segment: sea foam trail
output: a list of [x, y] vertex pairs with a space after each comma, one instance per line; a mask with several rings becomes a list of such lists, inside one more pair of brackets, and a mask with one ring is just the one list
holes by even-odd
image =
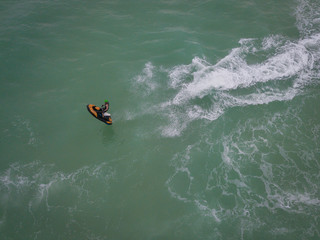
[[[145, 90], [145, 98], [157, 95], [159, 90], [166, 96], [166, 100], [148, 108], [143, 109], [142, 114], [157, 114], [161, 111], [161, 117], [165, 117], [167, 124], [160, 127], [162, 135], [168, 137], [180, 136], [191, 122], [201, 119], [213, 121], [224, 114], [226, 110], [234, 107], [267, 104], [277, 101], [288, 101], [293, 99], [304, 91], [305, 86], [316, 83], [320, 75], [320, 8], [317, 3], [301, 0], [295, 12], [297, 28], [301, 35], [300, 39], [294, 40], [278, 35], [271, 35], [261, 39], [239, 39], [239, 46], [231, 50], [229, 54], [212, 65], [206, 58], [194, 57], [190, 64], [180, 65], [167, 69], [155, 66], [150, 62], [146, 63], [142, 73], [135, 78], [135, 85]], [[167, 85], [162, 87], [164, 81], [158, 81], [165, 73], [167, 77]], [[153, 99], [149, 99], [145, 102], [155, 101]]]
[[[296, 75], [313, 64], [310, 53], [305, 46], [299, 43], [290, 43], [279, 48], [280, 53], [272, 57], [261, 63], [249, 65], [246, 60], [246, 56], [253, 53], [258, 50], [254, 47], [250, 46], [254, 40], [240, 40], [241, 47], [233, 49], [230, 54], [213, 66], [206, 61], [199, 58], [194, 58], [192, 62], [189, 66], [183, 66], [174, 68], [170, 73], [172, 87], [177, 88], [178, 82], [181, 86], [178, 92], [172, 101], [172, 104], [178, 105], [197, 97], [201, 98], [212, 93], [214, 91], [224, 91], [242, 88], [247, 88], [258, 83], [264, 83], [269, 81], [282, 80]], [[194, 79], [189, 83], [184, 83], [185, 79], [184, 77], [189, 74]]]
[[[161, 105], [168, 113], [168, 119], [171, 119], [171, 123], [163, 128], [162, 134], [169, 137], [178, 136], [187, 127], [190, 122], [200, 119], [205, 119], [212, 121], [218, 118], [228, 109], [233, 107], [264, 104], [268, 104], [275, 101], [286, 101], [291, 100], [303, 91], [303, 86], [308, 85], [316, 75], [318, 76], [315, 62], [319, 59], [320, 55], [318, 50], [319, 46], [320, 35], [314, 35], [309, 38], [294, 42], [290, 42], [279, 36], [271, 36], [261, 40], [257, 39], [244, 39], [239, 42], [241, 46], [232, 50], [230, 54], [213, 65], [204, 59], [197, 57], [193, 59], [191, 64], [178, 66], [171, 69], [168, 74], [169, 78], [169, 88], [174, 89], [176, 94], [169, 101], [165, 102]], [[269, 56], [261, 63], [249, 64], [246, 58], [256, 54]], [[205, 108], [199, 104], [194, 102], [205, 98], [210, 100], [210, 107], [207, 103]]]

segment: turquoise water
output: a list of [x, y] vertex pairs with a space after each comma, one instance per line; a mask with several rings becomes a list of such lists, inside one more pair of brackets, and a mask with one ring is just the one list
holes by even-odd
[[[201, 239], [320, 239], [320, 234], [320, 33], [320, 2], [315, 0], [255, 1], [199, 1], [166, 0], [154, 1], [82, 1], [15, 0], [0, 2], [0, 97], [1, 101], [0, 136], [0, 239]], [[106, 97], [110, 102], [113, 125], [107, 126], [93, 118], [86, 110], [86, 104], [101, 105]]]

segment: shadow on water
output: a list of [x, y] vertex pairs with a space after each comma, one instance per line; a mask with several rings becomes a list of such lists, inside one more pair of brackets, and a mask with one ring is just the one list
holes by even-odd
[[116, 136], [114, 126], [110, 125], [112, 126], [103, 126], [103, 128], [101, 128], [102, 138], [104, 144], [110, 144], [110, 143], [115, 141]]

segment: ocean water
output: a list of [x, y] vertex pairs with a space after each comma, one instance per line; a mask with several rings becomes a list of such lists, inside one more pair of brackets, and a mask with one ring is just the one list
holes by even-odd
[[[316, 0], [239, 0], [169, 0], [147, 1], [111, 0], [71, 1], [53, 0], [2, 0], [0, 4], [0, 195], [0, 240], [85, 239], [91, 240], [148, 239], [272, 240], [316, 240], [320, 239], [320, 2]], [[86, 109], [87, 104], [101, 105], [108, 98], [113, 121], [112, 127], [105, 125], [91, 116]]]

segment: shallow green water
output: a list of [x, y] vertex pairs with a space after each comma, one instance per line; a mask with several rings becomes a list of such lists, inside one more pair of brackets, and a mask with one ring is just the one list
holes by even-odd
[[[47, 1], [15, 0], [0, 2], [0, 97], [1, 101], [0, 136], [0, 239], [9, 239], [291, 239], [320, 239], [320, 190], [320, 71], [320, 2], [311, 0], [283, 1], [94, 1]], [[113, 126], [107, 126], [93, 118], [85, 109], [88, 103], [99, 105], [107, 98], [110, 102]]]

